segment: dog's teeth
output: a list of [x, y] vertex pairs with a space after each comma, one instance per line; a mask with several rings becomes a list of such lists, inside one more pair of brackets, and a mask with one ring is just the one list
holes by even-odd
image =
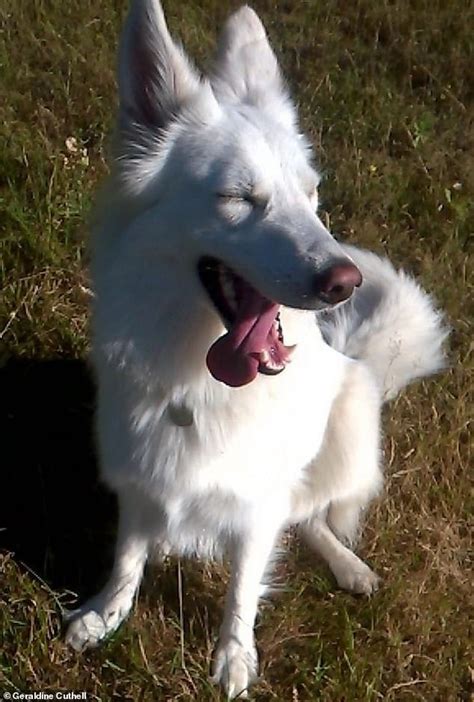
[[275, 329], [276, 330], [280, 341], [283, 342], [283, 331], [280, 319], [280, 317], [279, 312], [277, 316], [274, 323]]

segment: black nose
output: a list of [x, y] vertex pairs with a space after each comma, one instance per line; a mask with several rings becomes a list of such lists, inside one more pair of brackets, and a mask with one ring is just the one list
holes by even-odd
[[362, 282], [362, 276], [358, 268], [350, 262], [345, 261], [333, 264], [328, 268], [317, 275], [314, 281], [314, 286], [315, 294], [326, 303], [333, 305], [348, 299], [351, 295], [355, 287], [359, 287]]

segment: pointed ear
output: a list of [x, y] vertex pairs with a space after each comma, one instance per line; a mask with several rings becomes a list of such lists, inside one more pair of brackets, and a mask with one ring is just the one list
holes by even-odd
[[200, 89], [200, 82], [198, 74], [190, 64], [183, 50], [174, 42], [169, 33], [162, 8], [159, 0], [134, 0], [128, 15], [122, 34], [119, 55], [119, 77], [120, 117], [121, 125], [133, 123], [149, 128], [162, 129]]
[[287, 93], [277, 60], [271, 48], [263, 25], [257, 14], [248, 6], [243, 6], [227, 20], [219, 40], [216, 66], [211, 82], [217, 98], [226, 101], [247, 103], [263, 109], [273, 109], [274, 115], [290, 127], [295, 126], [296, 116], [294, 108]]

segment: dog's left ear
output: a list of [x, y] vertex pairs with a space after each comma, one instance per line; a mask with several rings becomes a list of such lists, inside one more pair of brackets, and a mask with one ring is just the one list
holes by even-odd
[[251, 104], [264, 110], [272, 110], [273, 116], [292, 129], [296, 123], [296, 112], [287, 92], [278, 63], [269, 43], [264, 26], [256, 13], [248, 6], [243, 6], [227, 20], [219, 40], [216, 64], [211, 82], [215, 94], [218, 100]]

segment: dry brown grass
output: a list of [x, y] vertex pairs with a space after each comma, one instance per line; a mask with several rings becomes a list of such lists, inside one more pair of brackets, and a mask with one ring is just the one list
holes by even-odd
[[[300, 105], [304, 127], [313, 140], [326, 178], [323, 187], [323, 216], [340, 235], [387, 254], [399, 264], [414, 272], [437, 298], [453, 327], [449, 372], [409, 390], [385, 412], [387, 492], [370, 514], [361, 551], [384, 578], [384, 588], [369, 602], [338, 592], [328, 573], [291, 534], [288, 539], [288, 556], [276, 569], [283, 591], [263, 608], [257, 634], [263, 661], [263, 680], [254, 691], [258, 700], [349, 702], [380, 700], [446, 702], [472, 699], [472, 572], [470, 565], [472, 499], [469, 422], [472, 398], [471, 333], [472, 314], [473, 148], [473, 4], [390, 0], [274, 2], [259, 0], [253, 4], [263, 16]], [[0, 102], [0, 171], [3, 295], [0, 310], [3, 451], [1, 532], [6, 550], [0, 564], [3, 586], [1, 616], [0, 688], [8, 690], [86, 689], [95, 700], [218, 700], [220, 694], [207, 683], [208, 663], [217, 630], [227, 575], [225, 568], [183, 563], [185, 659], [180, 650], [181, 625], [176, 586], [176, 562], [150, 574], [131, 619], [102, 650], [76, 656], [64, 647], [60, 634], [60, 604], [72, 600], [71, 589], [82, 596], [98, 587], [97, 573], [108, 569], [115, 503], [97, 484], [91, 434], [93, 391], [83, 361], [87, 348], [87, 283], [83, 236], [92, 192], [105, 172], [104, 151], [114, 104], [114, 51], [124, 2], [89, 0], [0, 0], [0, 58], [5, 99]], [[235, 3], [187, 1], [168, 5], [171, 24], [199, 60], [205, 60], [217, 26]]]

